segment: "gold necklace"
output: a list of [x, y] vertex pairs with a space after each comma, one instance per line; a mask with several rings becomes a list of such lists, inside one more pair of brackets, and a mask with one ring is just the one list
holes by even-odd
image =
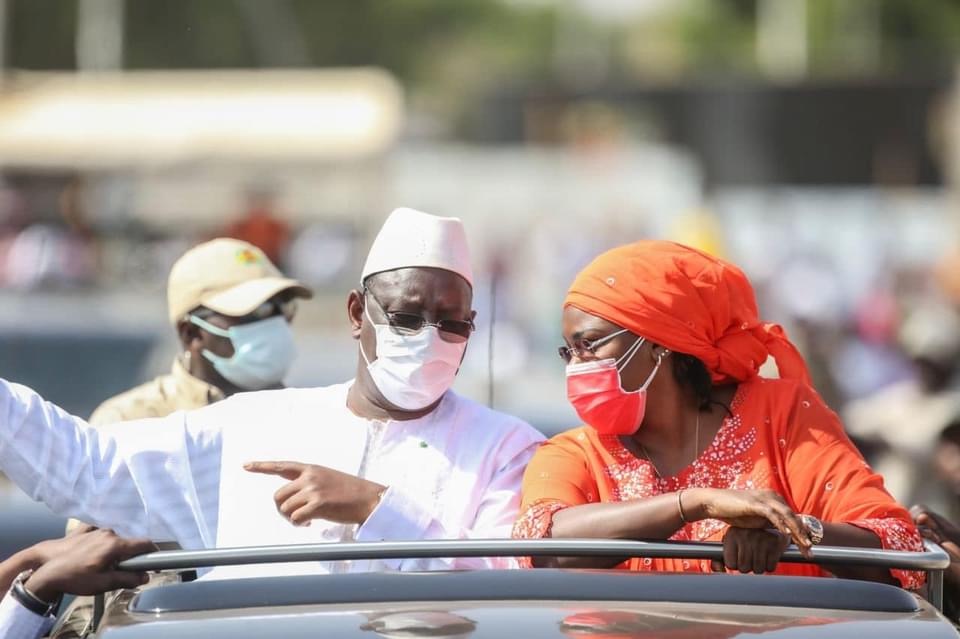
[[[699, 455], [699, 451], [700, 447], [699, 443], [700, 439], [700, 411], [698, 410], [696, 419], [695, 434], [695, 449], [693, 458], [691, 464], [696, 461]], [[663, 478], [659, 470], [647, 451], [644, 445], [638, 442], [637, 442], [644, 456], [651, 465], [658, 479], [662, 480]]]

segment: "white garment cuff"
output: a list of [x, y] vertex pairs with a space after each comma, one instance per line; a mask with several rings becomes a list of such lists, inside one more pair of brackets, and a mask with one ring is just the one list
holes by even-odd
[[0, 637], [7, 639], [37, 639], [47, 634], [56, 620], [52, 617], [46, 617], [38, 615], [24, 607], [11, 596], [7, 594], [0, 603]]
[[357, 541], [413, 541], [423, 539], [432, 521], [432, 514], [411, 497], [392, 487], [388, 487], [377, 506], [362, 526], [357, 530], [356, 537]]

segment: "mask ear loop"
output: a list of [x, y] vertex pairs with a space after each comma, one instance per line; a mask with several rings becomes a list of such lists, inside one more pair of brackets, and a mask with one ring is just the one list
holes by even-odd
[[214, 335], [230, 339], [231, 337], [229, 330], [223, 329], [212, 324], [194, 315], [190, 315], [189, 320], [191, 323]]
[[661, 365], [664, 358], [670, 354], [670, 350], [664, 350], [658, 357], [654, 368], [647, 380], [644, 383], [639, 390], [646, 390], [652, 382], [656, 375]]
[[[369, 307], [366, 301], [366, 289], [364, 289], [364, 314], [372, 327], [374, 327], [374, 331], [376, 331], [376, 325], [370, 316], [368, 309]], [[366, 354], [363, 347], [362, 339], [358, 339], [358, 346], [362, 356], [368, 368], [372, 365], [372, 363]]]
[[[627, 391], [623, 390], [621, 371], [625, 368], [640, 349], [645, 341], [645, 338], [640, 337], [619, 359], [615, 361], [614, 365], [617, 372], [618, 384], [622, 392], [629, 394], [635, 394], [641, 392], [642, 388], [635, 391]], [[624, 362], [621, 367], [620, 362]]]
[[630, 362], [645, 342], [645, 338], [639, 337], [637, 341], [618, 359], [616, 360], [614, 364], [618, 371], [622, 371]]

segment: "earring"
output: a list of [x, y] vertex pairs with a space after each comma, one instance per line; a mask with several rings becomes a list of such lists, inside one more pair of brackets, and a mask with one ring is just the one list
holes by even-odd
[[182, 361], [185, 369], [190, 372], [192, 353], [188, 350], [183, 353], [182, 357]]

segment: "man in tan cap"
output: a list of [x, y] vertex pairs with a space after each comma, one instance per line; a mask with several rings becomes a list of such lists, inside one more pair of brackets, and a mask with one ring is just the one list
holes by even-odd
[[[234, 239], [220, 238], [195, 246], [178, 259], [171, 269], [167, 290], [169, 320], [176, 329], [181, 349], [173, 363], [171, 372], [107, 400], [94, 411], [88, 423], [97, 426], [147, 418], [164, 417], [176, 411], [197, 409], [239, 392], [279, 387], [293, 360], [295, 349], [289, 323], [295, 314], [297, 298], [311, 298], [312, 292], [298, 281], [284, 277], [260, 249], [250, 243]], [[79, 597], [71, 606], [65, 627], [80, 633], [92, 616], [93, 598]], [[79, 531], [84, 523], [72, 518], [67, 525], [67, 534]], [[178, 543], [162, 543], [161, 549], [177, 549]]]
[[[198, 410], [175, 413], [166, 418], [95, 429], [46, 402], [28, 388], [0, 380], [0, 469], [31, 496], [59, 513], [79, 517], [127, 536], [176, 541], [186, 549], [271, 544], [377, 540], [507, 537], [516, 518], [522, 472], [543, 437], [523, 421], [482, 406], [451, 390], [474, 326], [473, 278], [465, 232], [459, 219], [433, 216], [406, 208], [392, 212], [371, 247], [358, 288], [348, 294], [346, 308], [352, 337], [358, 342], [356, 379], [326, 387], [242, 393]], [[486, 567], [516, 565], [511, 558], [444, 560], [394, 560], [264, 567], [270, 572]], [[55, 465], [50, 462], [49, 450], [58, 451]], [[240, 567], [244, 573], [257, 572], [256, 567]]]
[[164, 417], [175, 411], [200, 408], [238, 392], [280, 387], [296, 353], [289, 324], [295, 314], [297, 298], [311, 298], [312, 292], [299, 282], [285, 277], [256, 246], [239, 240], [220, 238], [201, 244], [187, 251], [174, 265], [170, 273], [167, 291], [169, 320], [176, 329], [181, 349], [174, 361], [171, 372], [108, 400], [95, 410], [89, 421], [93, 426], [150, 417]]

